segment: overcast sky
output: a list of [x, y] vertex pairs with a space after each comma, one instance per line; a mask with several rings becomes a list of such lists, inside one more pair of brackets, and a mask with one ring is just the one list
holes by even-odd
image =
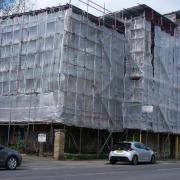
[[[151, 7], [162, 14], [178, 10], [180, 10], [180, 0], [91, 0], [102, 6], [106, 5], [105, 6], [108, 10], [112, 11], [116, 11], [121, 10], [124, 8], [135, 6], [139, 3], [140, 4], [145, 4]], [[35, 4], [35, 6], [34, 6], [36, 9], [59, 5], [59, 4], [62, 5], [69, 2], [69, 0], [32, 0]], [[85, 6], [78, 0], [71, 0], [72, 4], [73, 4], [83, 9], [85, 9]], [[91, 13], [97, 13], [91, 10], [90, 9]], [[85, 2], [87, 2], [87, 0], [82, 0]]]

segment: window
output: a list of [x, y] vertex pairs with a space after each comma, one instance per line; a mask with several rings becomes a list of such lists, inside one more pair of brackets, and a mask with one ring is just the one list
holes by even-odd
[[134, 146], [139, 149], [145, 149], [145, 145], [144, 145], [140, 143], [135, 143]]
[[4, 146], [2, 145], [0, 145], [0, 150], [4, 149]]
[[113, 150], [127, 150], [131, 148], [131, 144], [129, 143], [118, 143], [114, 145]]

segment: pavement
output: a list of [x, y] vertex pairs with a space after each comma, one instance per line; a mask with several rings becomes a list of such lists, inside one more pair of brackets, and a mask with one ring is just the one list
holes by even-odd
[[142, 164], [135, 166], [130, 165], [126, 163], [119, 163], [115, 165], [109, 164], [107, 160], [73, 161], [56, 161], [49, 157], [43, 157], [29, 156], [23, 155], [23, 163], [21, 167], [14, 171], [9, 171], [4, 169], [0, 169], [0, 179], [5, 180], [71, 180], [85, 180], [83, 179], [90, 180], [101, 180], [99, 179], [108, 180], [155, 180], [180, 180], [180, 161], [176, 161], [172, 160], [168, 161], [158, 161], [157, 164], [152, 165], [150, 164]]

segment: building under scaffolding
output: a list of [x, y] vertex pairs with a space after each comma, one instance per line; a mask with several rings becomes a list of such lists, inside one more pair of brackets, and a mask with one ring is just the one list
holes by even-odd
[[[15, 136], [21, 137], [26, 136], [26, 140], [30, 140], [29, 144], [37, 144], [37, 134], [33, 135], [37, 126], [37, 132], [48, 131], [50, 135], [49, 142], [53, 143], [53, 128], [66, 128], [66, 148], [69, 153], [74, 146], [79, 153], [84, 152], [102, 152], [104, 148], [109, 149], [114, 140], [137, 140], [145, 142], [155, 150], [160, 156], [167, 157], [174, 156], [179, 157], [178, 133], [180, 135], [180, 79], [180, 50], [178, 18], [178, 12], [164, 16], [145, 5], [141, 5], [118, 12], [105, 14], [101, 17], [97, 17], [74, 6], [67, 4], [67, 5], [3, 17], [0, 20], [0, 37], [1, 41], [0, 58], [0, 120], [2, 127], [7, 127], [7, 140], [10, 144], [18, 127], [24, 130]], [[150, 114], [142, 109], [149, 107], [153, 110]]]
[[83, 13], [82, 11], [74, 7], [67, 5], [59, 8], [46, 10], [43, 12], [35, 12], [9, 18], [1, 19], [1, 78], [0, 91], [1, 89], [0, 106], [1, 122], [17, 122], [21, 123], [44, 122], [54, 122], [81, 127], [85, 127], [99, 129], [105, 129], [122, 130], [122, 111], [124, 63], [124, 35], [115, 30], [107, 28], [100, 19]]

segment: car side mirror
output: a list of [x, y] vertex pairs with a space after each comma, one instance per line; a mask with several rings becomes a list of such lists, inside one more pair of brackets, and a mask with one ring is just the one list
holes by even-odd
[[144, 149], [149, 150], [151, 149], [147, 147]]

